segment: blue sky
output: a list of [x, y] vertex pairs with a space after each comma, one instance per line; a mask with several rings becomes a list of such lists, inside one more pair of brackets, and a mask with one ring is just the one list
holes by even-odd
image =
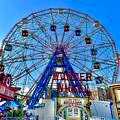
[[120, 0], [0, 0], [0, 44], [4, 38], [13, 26], [16, 23], [24, 17], [28, 15], [33, 12], [48, 8], [58, 8], [56, 7], [63, 8], [70, 8], [76, 10], [81, 11], [88, 14], [94, 18], [98, 20], [104, 25], [107, 30], [111, 35], [115, 42], [118, 50], [120, 54], [120, 22], [120, 9], [119, 4], [120, 6]]

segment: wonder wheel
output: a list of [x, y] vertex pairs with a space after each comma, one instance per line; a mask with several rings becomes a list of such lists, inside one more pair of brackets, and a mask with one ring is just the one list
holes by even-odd
[[[53, 74], [54, 71], [66, 72], [66, 70], [71, 73], [73, 70], [78, 73], [81, 73], [81, 78], [84, 82], [86, 79], [86, 73], [92, 74], [90, 84], [96, 84], [96, 79], [98, 82], [102, 82], [106, 84], [116, 82], [118, 71], [117, 57], [117, 53], [115, 45], [113, 40], [109, 34], [106, 30], [103, 25], [102, 25], [96, 20], [91, 17], [87, 14], [73, 10], [64, 8], [51, 8], [40, 11], [31, 14], [17, 22], [7, 35], [3, 41], [1, 49], [2, 50], [1, 59], [1, 63], [5, 68], [4, 72], [11, 74], [13, 81], [13, 85], [21, 87], [20, 94], [26, 94], [30, 89], [32, 95], [36, 85], [40, 82], [37, 82], [44, 76], [44, 78], [47, 79], [51, 77], [49, 73]], [[44, 89], [53, 88], [56, 81], [49, 79], [48, 81], [46, 80], [41, 84]], [[60, 70], [51, 65], [55, 63], [56, 60], [57, 66]], [[68, 65], [67, 69], [60, 69], [63, 68]], [[52, 66], [53, 69], [48, 69]], [[46, 70], [47, 78], [45, 75]], [[58, 56], [55, 59], [54, 56]], [[62, 66], [62, 62], [64, 65], [66, 66]], [[67, 81], [62, 81], [63, 83]], [[58, 83], [62, 80], [59, 80]]]

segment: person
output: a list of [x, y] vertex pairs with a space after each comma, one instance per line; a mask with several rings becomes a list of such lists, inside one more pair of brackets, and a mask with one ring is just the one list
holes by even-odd
[[0, 112], [0, 120], [1, 120], [3, 116], [3, 112], [1, 110]]
[[28, 111], [27, 110], [26, 115], [27, 120], [31, 120], [32, 113], [30, 112], [32, 111]]
[[39, 115], [36, 115], [36, 120], [39, 120]]
[[12, 118], [13, 116], [13, 120], [15, 120], [17, 116], [16, 113], [16, 109], [13, 109], [13, 113], [12, 116], [13, 114]]
[[23, 112], [23, 120], [27, 120], [27, 113], [25, 109]]
[[19, 107], [18, 105], [18, 108], [16, 112], [16, 117], [18, 117], [18, 120], [21, 120], [23, 116], [23, 110], [20, 105]]
[[8, 113], [8, 120], [13, 120], [12, 118], [13, 114], [12, 116], [13, 112], [11, 108]]
[[8, 107], [6, 107], [3, 112], [3, 119], [1, 120], [8, 120], [8, 115], [10, 108]]

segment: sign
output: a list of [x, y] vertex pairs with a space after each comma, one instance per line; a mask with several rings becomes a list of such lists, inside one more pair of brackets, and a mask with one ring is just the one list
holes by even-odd
[[[55, 72], [54, 74], [53, 72], [52, 80], [59, 80], [57, 79], [66, 80], [71, 80], [76, 81], [74, 80], [85, 81], [91, 81], [92, 79], [92, 74], [90, 73], [69, 73], [59, 72]], [[73, 78], [73, 76], [74, 76], [74, 77]]]
[[84, 118], [88, 118], [88, 117], [90, 113], [90, 107], [88, 107], [89, 101], [89, 99], [87, 98], [64, 98], [58, 97], [57, 100], [57, 109], [56, 113], [57, 111], [57, 116], [59, 116], [67, 120], [70, 120], [74, 118], [74, 120], [78, 120], [81, 119], [80, 116], [83, 116], [83, 120]]
[[79, 93], [84, 92], [88, 91], [87, 90], [87, 86], [85, 85], [77, 84], [79, 85], [71, 84], [73, 85], [66, 84], [62, 83], [64, 84], [58, 83], [57, 86], [57, 91], [60, 92], [64, 92], [62, 91], [67, 92], [74, 92], [72, 93], [76, 92], [76, 87]]
[[0, 84], [0, 94], [4, 96], [14, 98], [14, 92], [6, 87], [5, 86], [1, 86]]
[[99, 100], [98, 92], [98, 88], [92, 88], [91, 90], [91, 94], [90, 98], [93, 100]]

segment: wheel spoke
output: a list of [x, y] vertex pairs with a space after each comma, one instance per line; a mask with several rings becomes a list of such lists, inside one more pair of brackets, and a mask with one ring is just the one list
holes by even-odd
[[[48, 75], [45, 80], [42, 81], [43, 87], [41, 90], [42, 91], [40, 97], [42, 96], [43, 92], [49, 89], [53, 90], [57, 90], [57, 83], [66, 84], [70, 82], [68, 81], [59, 80], [53, 81], [51, 79], [53, 73], [59, 71], [66, 72], [70, 72], [69, 67], [77, 73], [81, 72], [82, 73], [91, 72], [93, 81], [89, 81], [90, 85], [91, 84], [95, 83], [95, 78], [100, 76], [104, 78], [103, 82], [107, 84], [117, 81], [118, 71], [118, 57], [116, 47], [114, 41], [106, 30], [103, 25], [102, 25], [97, 21], [88, 15], [71, 9], [50, 8], [45, 10], [33, 13], [28, 16], [17, 23], [13, 27], [3, 41], [1, 51], [2, 51], [0, 63], [5, 66], [4, 72], [12, 75], [14, 85], [21, 87], [21, 91], [19, 93], [29, 95], [33, 92], [35, 86], [41, 79], [40, 74], [42, 74], [44, 69], [46, 71], [46, 66], [50, 67], [47, 69], [50, 75], [50, 77], [47, 73], [44, 75]], [[26, 94], [25, 90], [26, 88], [28, 89], [30, 88]], [[70, 65], [66, 64], [67, 58]], [[51, 56], [58, 54], [55, 58]], [[85, 84], [84, 80], [83, 82], [79, 84]], [[47, 84], [49, 86], [43, 86]], [[73, 83], [75, 84], [75, 80]], [[50, 61], [53, 60], [53, 62]]]

